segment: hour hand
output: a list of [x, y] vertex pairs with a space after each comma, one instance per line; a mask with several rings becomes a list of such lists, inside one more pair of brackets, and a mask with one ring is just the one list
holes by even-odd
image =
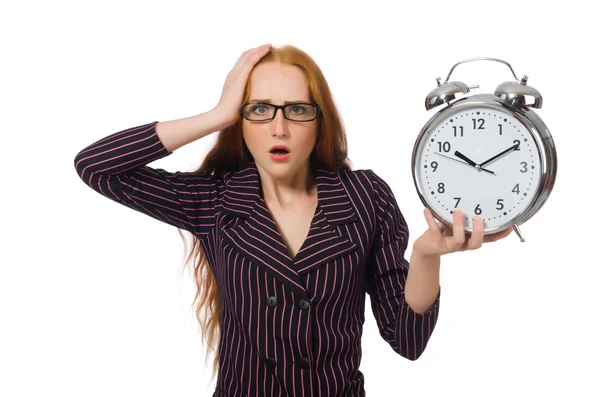
[[459, 158], [463, 160], [473, 167], [477, 167], [477, 164], [473, 161], [460, 152], [459, 151], [455, 151], [454, 155]]
[[475, 168], [479, 171], [484, 171], [495, 175], [495, 173], [484, 168], [477, 164], [473, 161], [460, 152], [459, 151], [455, 151], [455, 156], [463, 160]]
[[[435, 152], [435, 154], [460, 163], [464, 165], [471, 165], [469, 164], [468, 164], [463, 161], [458, 160], [452, 157], [447, 156], [437, 152]], [[484, 168], [482, 168], [479, 170], [487, 172], [491, 174], [496, 175], [493, 171], [488, 170]]]

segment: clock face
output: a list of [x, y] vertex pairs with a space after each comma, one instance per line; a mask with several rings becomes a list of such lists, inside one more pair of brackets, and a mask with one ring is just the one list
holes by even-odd
[[435, 123], [429, 126], [428, 131], [421, 139], [415, 153], [415, 177], [422, 195], [431, 209], [450, 223], [453, 223], [453, 212], [457, 207], [463, 211], [465, 230], [472, 231], [473, 225], [472, 218], [477, 215], [482, 217], [486, 231], [499, 228], [509, 223], [528, 207], [538, 188], [541, 172], [539, 152], [535, 141], [527, 128], [511, 114], [501, 110], [481, 106], [465, 108], [445, 117], [439, 117]]

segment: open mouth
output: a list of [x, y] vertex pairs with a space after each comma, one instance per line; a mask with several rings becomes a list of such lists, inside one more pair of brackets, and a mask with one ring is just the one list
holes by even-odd
[[285, 155], [289, 153], [287, 150], [283, 149], [273, 149], [275, 150], [271, 150], [270, 153], [275, 154], [273, 155], [280, 156]]

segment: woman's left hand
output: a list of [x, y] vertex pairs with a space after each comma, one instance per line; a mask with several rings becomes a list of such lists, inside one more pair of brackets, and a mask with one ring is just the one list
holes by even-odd
[[413, 246], [413, 251], [417, 251], [423, 256], [439, 256], [458, 251], [474, 250], [480, 248], [483, 243], [496, 241], [506, 237], [513, 231], [512, 227], [500, 232], [484, 236], [484, 228], [482, 218], [477, 215], [473, 221], [473, 230], [470, 235], [466, 235], [464, 228], [463, 215], [462, 210], [458, 209], [454, 210], [453, 214], [454, 218], [452, 231], [446, 226], [442, 232], [439, 225], [429, 210], [425, 207], [424, 212], [429, 227], [415, 242]]

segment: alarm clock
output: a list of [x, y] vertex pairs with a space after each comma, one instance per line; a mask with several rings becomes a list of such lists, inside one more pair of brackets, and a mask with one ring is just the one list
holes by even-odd
[[[479, 215], [482, 219], [486, 236], [512, 227], [521, 241], [525, 241], [519, 227], [540, 210], [552, 191], [557, 171], [557, 156], [554, 142], [546, 125], [532, 108], [541, 109], [542, 98], [539, 92], [527, 84], [527, 74], [519, 81], [510, 64], [497, 58], [482, 57], [463, 60], [454, 65], [443, 83], [437, 78], [437, 87], [426, 96], [425, 105], [427, 110], [444, 105], [424, 126], [417, 137], [412, 153], [412, 176], [420, 199], [438, 221], [451, 228], [453, 224], [453, 210], [461, 209], [464, 216], [465, 233], [473, 232], [473, 217]], [[509, 67], [515, 80], [501, 83], [492, 94], [479, 94], [456, 98], [456, 94], [466, 94], [479, 85], [469, 86], [459, 81], [448, 82], [452, 72], [459, 64], [480, 60], [487, 60], [501, 62]]]

